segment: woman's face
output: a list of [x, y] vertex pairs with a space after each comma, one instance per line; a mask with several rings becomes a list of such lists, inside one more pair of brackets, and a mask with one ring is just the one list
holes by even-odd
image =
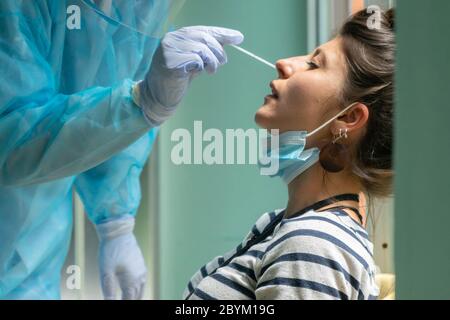
[[[338, 98], [343, 88], [347, 72], [345, 58], [342, 51], [340, 38], [336, 38], [317, 49], [314, 53], [308, 56], [300, 56], [279, 60], [276, 65], [279, 73], [279, 78], [271, 82], [272, 95], [267, 96], [263, 106], [256, 112], [255, 121], [261, 127], [267, 129], [279, 129], [281, 133], [289, 131], [312, 131], [336, 115], [344, 106], [339, 105]], [[324, 132], [321, 132], [311, 138], [309, 142], [319, 141], [320, 137], [324, 137]]]

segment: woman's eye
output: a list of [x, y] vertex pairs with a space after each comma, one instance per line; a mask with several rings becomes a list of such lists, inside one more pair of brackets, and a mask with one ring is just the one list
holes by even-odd
[[306, 61], [306, 62], [311, 69], [316, 69], [320, 67], [314, 62], [312, 61]]

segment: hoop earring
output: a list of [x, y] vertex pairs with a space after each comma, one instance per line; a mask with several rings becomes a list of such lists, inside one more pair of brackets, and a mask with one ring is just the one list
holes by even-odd
[[319, 161], [322, 167], [328, 172], [333, 173], [337, 173], [343, 171], [347, 166], [350, 160], [350, 157], [348, 148], [346, 145], [338, 143], [339, 140], [348, 138], [348, 129], [340, 129], [339, 134], [334, 136], [333, 140], [322, 148], [320, 155]]

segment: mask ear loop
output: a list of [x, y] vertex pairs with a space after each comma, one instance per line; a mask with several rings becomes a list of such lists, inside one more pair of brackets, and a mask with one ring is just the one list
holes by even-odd
[[356, 102], [350, 105], [339, 113], [334, 117], [313, 131], [307, 134], [306, 137], [308, 137], [312, 136], [326, 127], [350, 109], [354, 106], [360, 102]]

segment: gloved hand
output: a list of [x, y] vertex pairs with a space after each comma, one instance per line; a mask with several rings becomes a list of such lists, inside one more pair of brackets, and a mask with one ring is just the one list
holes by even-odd
[[154, 55], [150, 69], [145, 79], [137, 84], [133, 90], [133, 99], [143, 110], [146, 117], [152, 125], [158, 126], [172, 115], [185, 94], [193, 77], [205, 69], [209, 73], [215, 73], [217, 68], [227, 62], [227, 57], [222, 45], [231, 44], [240, 44], [244, 37], [239, 31], [218, 27], [197, 26], [193, 27], [186, 27], [166, 34]]
[[110, 221], [96, 225], [96, 229], [100, 240], [99, 255], [99, 259], [100, 277], [103, 294], [106, 300], [115, 300], [118, 286], [120, 286], [122, 293], [122, 299], [129, 300], [142, 299], [146, 280], [146, 268], [143, 256], [133, 233], [134, 223], [134, 218], [130, 217]]

